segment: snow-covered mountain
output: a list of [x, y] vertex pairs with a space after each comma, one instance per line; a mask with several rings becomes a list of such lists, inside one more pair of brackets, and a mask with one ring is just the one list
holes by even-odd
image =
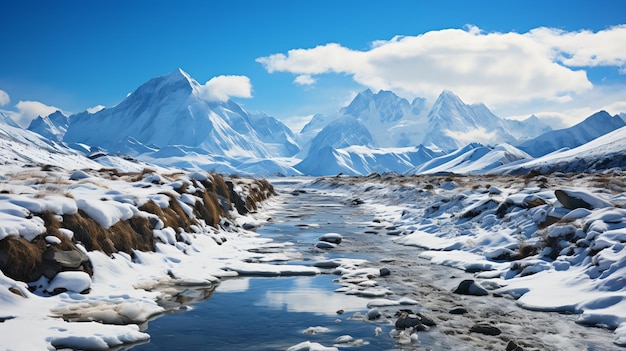
[[519, 174], [525, 174], [531, 171], [536, 170], [541, 173], [562, 172], [598, 172], [614, 168], [619, 168], [624, 169], [626, 162], [626, 127], [622, 127], [575, 148], [551, 153], [544, 156], [521, 163], [513, 164], [495, 169], [492, 173]]
[[532, 159], [531, 156], [516, 148], [506, 143], [493, 147], [487, 146], [477, 143], [471, 143], [448, 154], [443, 155], [426, 162], [408, 171], [407, 174], [430, 174], [448, 172], [460, 174], [482, 174], [493, 169], [509, 164]]
[[495, 115], [483, 104], [467, 104], [451, 91], [445, 90], [438, 97], [428, 115], [428, 124], [423, 142], [426, 146], [437, 147], [448, 150], [454, 150], [474, 142], [494, 145], [504, 143], [514, 143], [517, 139], [533, 137], [551, 129], [536, 118], [530, 118], [524, 121], [514, 121], [503, 119]]
[[[347, 106], [341, 108], [335, 115], [315, 115], [308, 124], [304, 126], [298, 136], [306, 156], [306, 152], [313, 143], [312, 139], [333, 121], [343, 117], [351, 117], [359, 121], [371, 137], [376, 147], [405, 147], [419, 145], [424, 137], [427, 110], [425, 98], [416, 98], [411, 103], [407, 100], [398, 96], [392, 92], [382, 90], [375, 94], [370, 89], [366, 89], [358, 94]], [[325, 145], [314, 146], [315, 149], [322, 149]]]
[[403, 147], [423, 144], [431, 148], [453, 150], [478, 141], [488, 144], [513, 143], [519, 140], [531, 139], [552, 129], [534, 116], [522, 121], [503, 119], [495, 115], [483, 104], [466, 104], [451, 91], [443, 90], [430, 110], [424, 98], [416, 98], [411, 102], [396, 95], [392, 92], [382, 90], [375, 94], [371, 90], [367, 89], [356, 96], [349, 105], [342, 108], [334, 115], [316, 115], [302, 130], [300, 134], [301, 143], [304, 147], [302, 154], [306, 155], [309, 148], [320, 149], [329, 144], [314, 146], [313, 138], [334, 120], [344, 116], [349, 116], [358, 120], [367, 130], [372, 137], [375, 147]]
[[7, 115], [0, 111], [0, 164], [9, 166], [13, 165], [18, 169], [22, 169], [34, 167], [54, 166], [69, 169], [87, 168], [98, 169], [104, 167], [114, 167], [124, 171], [138, 171], [147, 166], [143, 163], [133, 162], [118, 157], [104, 156], [95, 160], [90, 159], [78, 151], [69, 148], [63, 144], [34, 132], [24, 129], [18, 125]]
[[339, 115], [351, 116], [359, 120], [369, 131], [378, 146], [383, 147], [399, 147], [414, 146], [420, 144], [424, 136], [424, 127], [426, 123], [426, 100], [422, 98], [417, 98], [411, 103], [390, 91], [382, 90], [375, 94], [370, 89], [366, 89], [355, 97], [350, 104], [339, 111]]
[[61, 111], [57, 111], [47, 116], [39, 116], [31, 121], [27, 129], [43, 136], [49, 139], [57, 141], [62, 141], [69, 126], [69, 117], [64, 115]]
[[623, 119], [618, 116], [613, 117], [605, 111], [599, 111], [574, 126], [569, 128], [551, 131], [518, 145], [518, 148], [535, 157], [539, 157], [555, 151], [566, 148], [574, 148], [584, 144], [594, 139], [626, 125]]
[[317, 176], [334, 175], [340, 173], [347, 175], [366, 175], [375, 172], [382, 173], [386, 172], [405, 173], [417, 164], [421, 164], [443, 154], [441, 151], [433, 151], [421, 145], [416, 147], [398, 148], [385, 148], [375, 149], [364, 146], [353, 146], [337, 149], [327, 146], [319, 150], [315, 153], [311, 153], [302, 161], [294, 167], [305, 174]]
[[[117, 148], [128, 138], [147, 146], [160, 148], [172, 145], [183, 145], [202, 149], [209, 153], [234, 157], [268, 158], [274, 156], [289, 156], [297, 146], [288, 134], [281, 139], [288, 144], [282, 147], [272, 143], [269, 147], [264, 144], [268, 135], [272, 135], [272, 141], [278, 141], [288, 128], [276, 120], [270, 122], [268, 118], [256, 117], [264, 123], [261, 137], [254, 127], [249, 114], [233, 101], [220, 102], [207, 100], [204, 96], [201, 85], [182, 70], [178, 69], [171, 73], [151, 80], [141, 86], [115, 107], [104, 109], [92, 115], [83, 113], [71, 116], [69, 126], [63, 140], [68, 143], [81, 143], [106, 149]], [[268, 127], [276, 127], [275, 133], [268, 131]]]
[[334, 120], [320, 131], [312, 140], [309, 146], [307, 154], [314, 155], [324, 148], [330, 147], [337, 149], [353, 146], [362, 146], [375, 147], [376, 143], [366, 127], [361, 123], [359, 119], [349, 116], [341, 116]]

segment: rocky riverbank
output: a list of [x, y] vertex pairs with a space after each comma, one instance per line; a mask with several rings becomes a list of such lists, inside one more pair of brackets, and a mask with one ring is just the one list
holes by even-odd
[[[621, 239], [626, 216], [622, 210], [625, 178], [621, 172], [615, 171], [609, 174], [591, 175], [554, 174], [550, 176], [505, 177], [485, 176], [423, 176], [409, 177], [374, 175], [367, 177], [330, 177], [317, 180], [312, 186], [322, 191], [342, 191], [352, 195], [351, 205], [372, 205], [372, 223], [362, 233], [391, 240], [406, 249], [391, 249], [380, 257], [393, 273], [382, 281], [395, 287], [394, 291], [417, 301], [421, 307], [434, 312], [433, 319], [441, 321], [437, 330], [447, 335], [454, 335], [478, 347], [497, 350], [515, 348], [511, 342], [523, 349], [579, 348], [595, 344], [610, 349], [624, 344], [623, 310], [625, 285], [621, 282], [626, 260]], [[463, 270], [453, 277], [428, 274], [434, 262]], [[530, 310], [566, 314], [566, 318], [539, 318]], [[474, 281], [464, 295], [452, 293], [466, 278]], [[615, 332], [612, 337], [581, 326], [600, 326]], [[359, 247], [361, 239], [353, 242], [359, 250], [381, 250], [385, 245]]]

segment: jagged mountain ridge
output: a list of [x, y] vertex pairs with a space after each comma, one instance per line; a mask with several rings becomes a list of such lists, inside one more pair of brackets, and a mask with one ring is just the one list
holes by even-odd
[[[368, 88], [355, 96], [350, 104], [342, 108], [333, 116], [317, 115], [301, 130], [300, 139], [305, 151], [311, 147], [312, 139], [334, 120], [342, 116], [350, 116], [357, 119], [368, 131], [374, 140], [376, 147], [403, 147], [423, 144], [431, 148], [437, 148], [445, 150], [453, 150], [477, 141], [495, 145], [503, 143], [514, 143], [521, 139], [532, 138], [552, 129], [534, 116], [522, 121], [502, 119], [494, 114], [483, 104], [466, 104], [456, 95], [450, 91], [444, 90], [429, 110], [425, 99], [417, 98], [411, 103], [389, 91], [382, 90], [375, 94]], [[329, 145], [329, 144], [315, 146], [319, 149]]]
[[[446, 167], [459, 172], [484, 172], [509, 163], [523, 163], [528, 155], [508, 144], [533, 137], [550, 128], [533, 116], [524, 121], [515, 121], [498, 118], [483, 104], [466, 104], [451, 91], [443, 91], [430, 109], [421, 97], [410, 102], [389, 91], [374, 93], [368, 89], [358, 94], [352, 102], [331, 116], [317, 115], [296, 135], [280, 121], [263, 113], [249, 113], [233, 101], [209, 101], [203, 95], [203, 87], [181, 69], [148, 81], [116, 106], [91, 114], [85, 112], [66, 117], [60, 113], [34, 120], [29, 127], [54, 140], [60, 140], [74, 147], [88, 145], [93, 150], [103, 149], [111, 153], [123, 153], [158, 165], [219, 170], [230, 173], [260, 174], [300, 174], [292, 165], [306, 174], [332, 174], [337, 171], [349, 174], [390, 171], [424, 173], [436, 168], [438, 173]], [[467, 151], [463, 165], [447, 163], [418, 171], [423, 164], [444, 155], [450, 155], [477, 140], [485, 144]], [[298, 140], [307, 140], [309, 145], [299, 153]], [[297, 154], [297, 158], [279, 159]], [[413, 148], [399, 149], [407, 144]]]

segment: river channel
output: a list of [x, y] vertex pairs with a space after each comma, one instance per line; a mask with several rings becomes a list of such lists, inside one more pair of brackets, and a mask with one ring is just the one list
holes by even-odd
[[[290, 242], [297, 258], [287, 263], [306, 264], [340, 258], [368, 260], [365, 266], [390, 269], [391, 275], [375, 279], [378, 284], [390, 290], [390, 299], [407, 298], [417, 301], [417, 305], [380, 307], [381, 319], [367, 320], [369, 298], [334, 292], [342, 286], [337, 283], [338, 276], [329, 269], [316, 276], [280, 277], [243, 277], [224, 280], [213, 291], [188, 290], [189, 300], [196, 300], [187, 310], [169, 313], [149, 322], [145, 331], [151, 335], [150, 343], [135, 346], [131, 350], [285, 350], [294, 345], [308, 341], [330, 347], [334, 345], [340, 349], [369, 350], [504, 350], [512, 339], [525, 350], [612, 350], [617, 348], [612, 342], [612, 332], [603, 329], [582, 327], [574, 323], [575, 316], [526, 311], [518, 307], [512, 298], [461, 296], [449, 292], [463, 279], [471, 278], [471, 274], [450, 267], [435, 265], [418, 257], [420, 249], [395, 244], [390, 233], [394, 219], [389, 211], [377, 212], [376, 207], [361, 202], [351, 193], [309, 188], [306, 180], [286, 178], [272, 182], [279, 194], [272, 202], [267, 223], [255, 230], [260, 234], [277, 242]], [[395, 314], [406, 307], [432, 317], [438, 325], [420, 333], [413, 340], [398, 338], [394, 333]], [[335, 249], [319, 249], [314, 246], [321, 235], [332, 232], [341, 234], [344, 241]], [[498, 325], [503, 331], [502, 335], [492, 336], [468, 332], [474, 323], [490, 323]], [[449, 314], [450, 309], [464, 307], [469, 312], [463, 315]], [[341, 344], [337, 340], [345, 335], [349, 335], [352, 342]]]

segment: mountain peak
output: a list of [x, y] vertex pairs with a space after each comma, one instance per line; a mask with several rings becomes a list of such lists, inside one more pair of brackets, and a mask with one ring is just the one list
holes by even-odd
[[179, 68], [170, 73], [153, 79], [161, 79], [165, 83], [174, 84], [188, 84], [192, 86], [197, 83], [190, 75], [180, 68]]

